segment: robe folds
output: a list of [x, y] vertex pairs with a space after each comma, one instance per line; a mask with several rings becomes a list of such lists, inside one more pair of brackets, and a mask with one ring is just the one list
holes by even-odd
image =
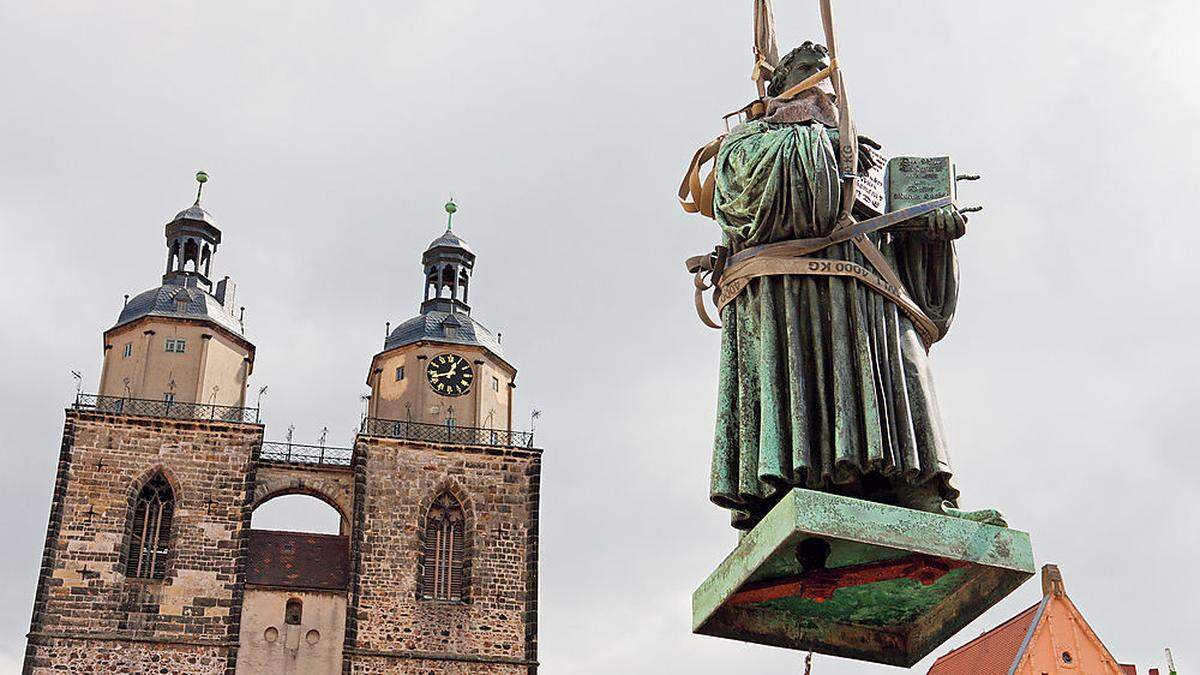
[[[723, 311], [718, 407], [710, 491], [712, 502], [730, 510], [734, 527], [751, 528], [789, 488], [800, 487], [923, 508], [959, 496], [951, 481], [951, 470], [926, 350], [908, 317], [890, 300], [848, 276], [757, 276]], [[732, 254], [749, 246], [827, 235], [835, 226], [842, 191], [835, 151], [836, 131], [817, 123], [781, 124], [753, 121], [736, 128], [725, 140], [716, 159], [715, 215]], [[944, 331], [951, 321], [957, 298], [957, 267], [953, 242], [932, 241], [919, 233], [881, 234], [870, 235], [902, 279], [912, 298]], [[808, 255], [871, 265], [849, 241]]]

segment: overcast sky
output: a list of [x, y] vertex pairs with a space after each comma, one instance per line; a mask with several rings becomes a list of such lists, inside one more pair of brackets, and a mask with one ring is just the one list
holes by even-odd
[[[443, 203], [451, 193], [461, 204], [455, 228], [480, 254], [472, 291], [474, 316], [498, 332], [519, 374], [517, 421], [526, 428], [531, 406], [543, 409], [536, 435], [545, 452], [542, 511], [540, 654], [544, 673], [789, 673], [802, 671], [802, 654], [690, 634], [690, 594], [736, 542], [725, 513], [707, 501], [719, 337], [695, 318], [682, 258], [711, 249], [717, 226], [678, 209], [673, 194], [691, 152], [721, 131], [721, 115], [750, 100], [751, 0], [606, 0], [602, 2], [434, 0], [362, 3], [0, 1], [0, 383], [0, 482], [6, 555], [0, 557], [0, 672], [15, 671], [23, 654], [62, 426], [76, 368], [95, 391], [101, 364], [101, 334], [117, 317], [123, 297], [158, 285], [164, 261], [163, 224], [193, 199], [195, 170], [210, 172], [204, 203], [225, 233], [213, 273], [233, 276], [258, 355], [251, 386], [270, 385], [263, 402], [269, 439], [296, 425], [296, 440], [314, 441], [328, 425], [330, 442], [350, 445], [371, 356], [381, 348], [385, 326], [416, 314], [421, 288], [419, 253], [444, 227]], [[962, 294], [955, 326], [932, 357], [964, 506], [1002, 508], [1013, 526], [1031, 532], [1037, 561], [1060, 564], [1071, 596], [1118, 659], [1147, 668], [1173, 645], [1181, 672], [1199, 669], [1200, 532], [1195, 508], [1200, 472], [1196, 329], [1200, 327], [1195, 216], [1200, 6], [1192, 2], [1042, 2], [841, 0], [837, 4], [845, 75], [860, 126], [891, 154], [948, 155], [985, 180], [963, 187], [962, 203], [985, 205], [960, 243]], [[781, 48], [821, 36], [815, 0], [776, 0]], [[941, 654], [1038, 600], [1035, 579], [936, 651]], [[818, 656], [815, 675], [900, 671]]]

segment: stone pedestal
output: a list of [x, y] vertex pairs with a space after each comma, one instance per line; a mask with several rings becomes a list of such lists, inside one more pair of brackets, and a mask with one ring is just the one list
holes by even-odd
[[795, 488], [749, 533], [693, 594], [693, 629], [696, 633], [905, 667], [913, 665], [1032, 576], [1035, 570], [1028, 533], [900, 507]]

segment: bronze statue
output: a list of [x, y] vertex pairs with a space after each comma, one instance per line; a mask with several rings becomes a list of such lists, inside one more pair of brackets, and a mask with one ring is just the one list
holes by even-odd
[[[954, 240], [964, 235], [966, 219], [953, 203], [927, 213], [916, 223], [822, 246], [846, 221], [843, 201], [845, 182], [839, 158], [839, 109], [836, 95], [821, 86], [809, 86], [789, 97], [780, 96], [828, 68], [828, 51], [808, 41], [777, 62], [760, 115], [732, 129], [715, 153], [711, 210], [724, 235], [716, 298], [723, 326], [717, 424], [711, 475], [711, 501], [730, 510], [734, 527], [749, 530], [790, 488], [799, 487], [1001, 524], [996, 511], [960, 512], [926, 349], [951, 325], [958, 296], [958, 276]], [[730, 261], [768, 254], [782, 242], [801, 243], [805, 270], [790, 261], [755, 261], [760, 269], [732, 281]], [[854, 165], [864, 175], [879, 155], [862, 148]], [[882, 284], [876, 288], [863, 281], [871, 274]], [[878, 149], [872, 140], [857, 136], [859, 143]], [[832, 274], [841, 263], [853, 273]]]
[[[955, 203], [958, 176], [949, 157], [884, 157], [878, 144], [855, 131], [839, 61], [830, 0], [818, 0], [827, 47], [808, 42], [778, 59], [769, 0], [755, 0], [755, 68], [758, 97], [738, 112], [741, 123], [696, 153], [679, 192], [683, 209], [712, 217], [722, 230], [722, 242], [712, 253], [687, 260], [695, 278], [697, 311], [705, 324], [722, 330], [717, 422], [711, 473], [711, 500], [730, 511], [733, 525], [746, 533], [693, 594], [692, 626], [695, 633], [909, 667], [1031, 576], [1034, 568], [1028, 533], [1008, 528], [997, 511], [959, 511], [927, 351], [950, 329], [959, 295], [955, 241], [965, 234], [966, 219]], [[711, 287], [721, 325], [711, 318], [703, 292]]]

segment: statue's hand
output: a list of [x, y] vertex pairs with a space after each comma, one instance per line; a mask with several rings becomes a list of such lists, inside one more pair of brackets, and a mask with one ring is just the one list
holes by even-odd
[[871, 154], [869, 149], [880, 150], [882, 146], [870, 137], [863, 135], [859, 135], [858, 138], [860, 145], [860, 149], [858, 157], [858, 169], [859, 175], [865, 175], [877, 168], [881, 168], [882, 164], [878, 162], [875, 155]]
[[921, 232], [925, 238], [934, 241], [951, 241], [962, 237], [966, 231], [966, 219], [960, 211], [954, 206], [949, 206], [937, 210], [925, 216], [926, 229]]

